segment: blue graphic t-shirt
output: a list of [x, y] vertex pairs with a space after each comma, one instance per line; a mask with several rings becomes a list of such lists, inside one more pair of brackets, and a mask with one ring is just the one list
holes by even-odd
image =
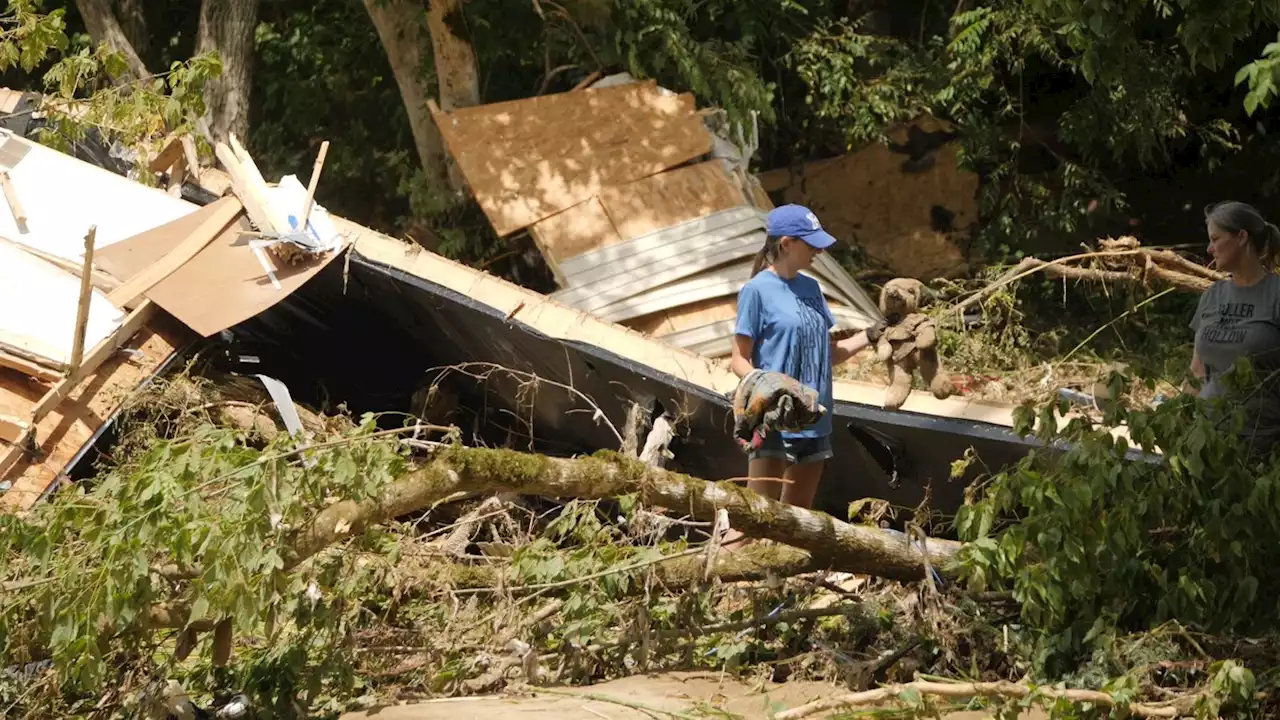
[[817, 391], [821, 402], [828, 411], [820, 421], [800, 432], [783, 432], [784, 438], [821, 437], [831, 434], [832, 427], [833, 392], [829, 332], [835, 323], [816, 280], [802, 274], [788, 281], [766, 268], [747, 282], [739, 293], [735, 333], [754, 339], [752, 363], [755, 368], [784, 373]]

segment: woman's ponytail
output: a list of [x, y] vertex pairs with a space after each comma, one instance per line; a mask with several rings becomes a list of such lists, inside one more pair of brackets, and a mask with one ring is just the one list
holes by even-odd
[[1259, 256], [1263, 264], [1268, 268], [1272, 270], [1280, 269], [1280, 229], [1273, 223], [1265, 223], [1264, 238], [1259, 249]]
[[767, 266], [776, 260], [780, 244], [781, 236], [766, 236], [765, 242], [755, 257], [750, 277], [754, 277]]

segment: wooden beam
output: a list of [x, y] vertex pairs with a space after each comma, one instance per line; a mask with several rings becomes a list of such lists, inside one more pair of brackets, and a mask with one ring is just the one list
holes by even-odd
[[28, 446], [32, 444], [35, 432], [35, 425], [33, 422], [13, 440], [11, 445], [0, 456], [0, 479], [4, 478], [28, 450]]
[[41, 381], [54, 382], [59, 380], [64, 376], [61, 372], [39, 364], [0, 349], [0, 366], [17, 371]]
[[216, 238], [241, 212], [243, 205], [235, 197], [217, 201], [224, 204], [171, 251], [157, 261], [129, 279], [107, 296], [116, 307], [123, 307], [140, 297], [190, 260]]
[[182, 139], [178, 137], [172, 137], [164, 148], [153, 158], [148, 167], [151, 172], [156, 173], [164, 172], [172, 166], [182, 157], [183, 153]]
[[299, 222], [298, 230], [305, 232], [311, 209], [314, 199], [314, 195], [327, 153], [330, 142], [326, 140], [321, 144], [309, 183], [306, 199]]
[[[88, 354], [77, 368], [47, 392], [45, 396], [33, 407], [31, 423], [33, 427], [69, 395], [76, 386], [92, 373], [158, 312], [158, 306], [149, 300], [144, 300], [122, 323], [112, 334], [103, 340]], [[0, 468], [0, 476], [5, 471]]]
[[81, 280], [70, 360], [68, 368], [68, 374], [74, 374], [83, 358], [85, 337], [92, 300], [93, 287], [92, 282], [92, 269], [96, 232], [96, 225], [90, 227], [84, 239], [84, 259], [80, 276]]
[[27, 216], [24, 208], [21, 203], [15, 187], [7, 170], [0, 172], [0, 186], [13, 215], [15, 219], [15, 222], [21, 232], [25, 232], [27, 225]]

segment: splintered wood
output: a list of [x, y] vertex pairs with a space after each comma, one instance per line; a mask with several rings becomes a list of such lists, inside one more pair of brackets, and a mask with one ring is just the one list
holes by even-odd
[[[90, 352], [85, 359], [77, 376], [52, 384], [37, 383], [10, 371], [0, 369], [0, 414], [21, 425], [17, 436], [0, 443], [0, 479], [8, 485], [0, 494], [0, 509], [23, 510], [33, 506], [57, 480], [64, 469], [82, 450], [108, 418], [116, 413], [122, 400], [159, 367], [191, 334], [176, 324], [157, 317], [141, 307], [144, 314], [127, 323], [119, 333]], [[150, 321], [148, 325], [136, 321], [140, 318]], [[0, 436], [14, 432], [0, 432]]]
[[432, 107], [432, 113], [444, 139], [482, 209], [499, 235], [503, 237], [600, 193], [603, 189], [637, 180], [684, 163], [711, 151], [713, 141], [696, 110], [692, 94], [666, 95], [651, 81], [549, 95], [442, 112]]

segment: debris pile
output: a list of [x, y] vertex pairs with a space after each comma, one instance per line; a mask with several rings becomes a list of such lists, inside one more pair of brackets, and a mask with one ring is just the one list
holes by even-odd
[[[528, 231], [560, 286], [553, 299], [708, 357], [725, 357], [730, 351], [737, 292], [749, 278], [753, 257], [764, 242], [764, 219], [772, 204], [746, 166], [754, 150], [754, 140], [726, 130], [715, 110], [696, 110], [693, 95], [672, 93], [649, 81], [638, 82], [622, 73], [576, 91], [448, 111], [432, 110], [445, 142], [498, 236]], [[839, 332], [849, 333], [872, 325], [880, 316], [872, 299], [836, 260], [820, 254], [811, 271], [829, 300]]]

